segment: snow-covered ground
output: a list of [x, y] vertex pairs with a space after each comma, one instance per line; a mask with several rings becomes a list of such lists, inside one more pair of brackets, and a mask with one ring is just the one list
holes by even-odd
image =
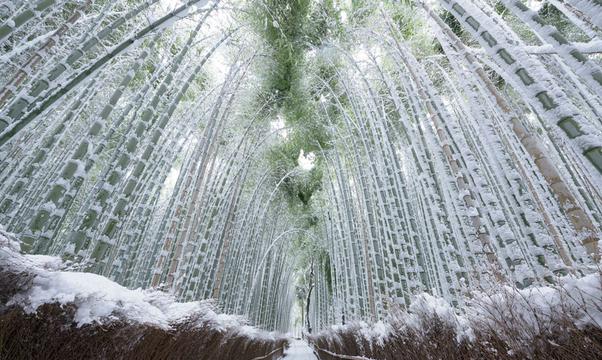
[[282, 360], [318, 360], [314, 353], [312, 349], [308, 344], [308, 343], [302, 340], [295, 339], [290, 342], [290, 346], [284, 351], [284, 355]]

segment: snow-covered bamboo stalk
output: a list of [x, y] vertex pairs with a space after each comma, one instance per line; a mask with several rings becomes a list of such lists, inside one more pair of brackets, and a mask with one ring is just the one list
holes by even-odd
[[[514, 14], [522, 20], [545, 42], [552, 45], [556, 49], [558, 54], [571, 68], [575, 73], [579, 75], [598, 97], [602, 97], [602, 71], [600, 67], [584, 55], [568, 40], [562, 35], [554, 25], [548, 24], [535, 12], [518, 0], [502, 0], [502, 3]], [[602, 7], [599, 8], [602, 12]]]
[[[540, 77], [548, 78], [548, 83], [553, 83], [547, 71], [532, 61], [520, 48], [501, 43], [502, 30], [480, 11], [469, 4], [461, 4], [453, 0], [443, 0], [442, 3], [481, 44], [495, 61], [504, 71], [503, 75], [511, 83], [524, 91], [525, 100], [545, 119], [551, 122], [550, 126], [557, 127], [568, 140], [597, 170], [599, 178], [602, 171], [602, 145], [597, 134], [574, 107], [562, 92], [554, 91], [547, 91]], [[567, 211], [575, 214], [571, 222], [578, 224], [575, 228], [583, 238], [582, 242], [588, 253], [598, 257], [597, 238], [588, 223], [589, 218], [581, 215], [580, 207], [576, 207], [567, 200], [563, 206]], [[537, 155], [538, 160], [545, 159], [541, 150]], [[549, 177], [552, 183], [557, 183], [561, 186], [565, 184]], [[532, 147], [537, 144], [528, 144]], [[531, 150], [536, 151], [536, 147]]]
[[21, 84], [26, 79], [28, 74], [33, 71], [40, 62], [43, 62], [46, 53], [59, 42], [61, 37], [71, 28], [73, 24], [79, 20], [83, 14], [91, 4], [91, 0], [88, 0], [75, 9], [72, 15], [53, 33], [17, 71], [10, 81], [0, 89], [0, 108], [8, 101], [10, 97], [14, 95]]
[[[585, 231], [590, 232], [595, 239], [596, 231], [589, 217], [581, 207], [564, 181], [563, 177], [549, 158], [539, 142], [522, 124], [513, 112], [511, 107], [505, 99], [495, 87], [483, 69], [462, 43], [446, 24], [429, 8], [423, 4], [428, 14], [446, 34], [471, 66], [494, 98], [500, 109], [509, 117], [513, 130], [525, 149], [531, 156], [534, 162], [548, 183], [551, 189], [556, 195], [561, 204], [569, 204], [569, 207], [565, 207], [570, 221], [578, 232]], [[572, 262], [558, 236], [554, 236], [556, 247], [562, 259], [567, 266], [571, 266]], [[552, 225], [550, 220], [545, 220], [549, 227]], [[537, 192], [531, 195], [538, 197]]]
[[16, 31], [29, 22], [36, 18], [40, 18], [41, 14], [46, 10], [53, 6], [58, 2], [55, 0], [40, 0], [34, 4], [28, 5], [27, 8], [17, 13], [14, 13], [13, 16], [0, 27], [0, 41], [2, 41], [10, 35]]
[[[38, 81], [27, 94], [16, 98], [0, 118], [0, 146], [7, 142], [17, 133], [77, 85], [117, 56], [142, 42], [145, 36], [155, 31], [160, 31], [171, 22], [190, 11], [193, 6], [198, 6], [199, 1], [206, 5], [209, 0], [191, 0], [147, 26], [111, 49], [108, 53], [100, 58], [80, 72], [64, 85], [57, 84], [53, 81]], [[61, 63], [60, 67], [63, 72], [66, 66]], [[205, 18], [210, 14], [209, 10], [204, 17]], [[218, 3], [214, 3], [213, 10]], [[81, 51], [77, 56], [82, 56]]]

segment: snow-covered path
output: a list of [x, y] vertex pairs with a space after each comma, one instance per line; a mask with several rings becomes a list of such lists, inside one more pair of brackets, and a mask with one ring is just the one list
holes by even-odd
[[291, 346], [284, 351], [284, 355], [282, 360], [318, 360], [314, 354], [312, 348], [304, 341], [295, 339], [291, 341]]

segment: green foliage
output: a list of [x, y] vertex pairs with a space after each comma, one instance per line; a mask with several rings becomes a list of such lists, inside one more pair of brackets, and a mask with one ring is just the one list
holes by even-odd
[[494, 9], [496, 12], [497, 13], [503, 17], [507, 15], [508, 11], [504, 5], [500, 2], [496, 2], [494, 6]]
[[404, 6], [398, 5], [396, 6], [392, 6], [389, 12], [390, 15], [401, 34], [402, 38], [405, 40], [410, 40], [417, 34], [418, 28], [421, 24], [416, 20], [416, 13], [413, 6]]
[[535, 45], [539, 43], [539, 42], [534, 32], [521, 20], [505, 7], [504, 3], [498, 2], [494, 6], [494, 10], [506, 21], [519, 36], [524, 41], [528, 44]]
[[[286, 196], [289, 206], [295, 213], [300, 204], [303, 210], [307, 210], [310, 205], [311, 198], [315, 191], [321, 189], [322, 171], [320, 164], [321, 160], [317, 158], [315, 167], [309, 171], [299, 171], [289, 175], [282, 182], [281, 188]], [[298, 132], [294, 132], [287, 141], [283, 142], [272, 147], [269, 152], [268, 158], [275, 176], [275, 181], [278, 181], [298, 166], [297, 161], [300, 150], [306, 142], [305, 137]]]
[[208, 80], [208, 76], [205, 71], [201, 70], [201, 72], [197, 73], [194, 78], [190, 86], [187, 90], [182, 99], [183, 102], [193, 101], [199, 97], [207, 88]]
[[288, 97], [291, 90], [301, 78], [300, 69], [304, 68], [305, 63], [304, 54], [311, 47], [319, 46], [332, 34], [341, 36], [343, 32], [338, 15], [332, 0], [327, 0], [318, 4], [314, 4], [309, 0], [261, 0], [254, 5], [250, 21], [269, 47], [273, 63], [264, 83], [264, 91], [269, 94], [275, 94], [280, 101], [279, 106]]
[[[413, 2], [407, 1], [390, 1], [384, 4], [384, 12], [391, 18], [393, 27], [397, 30], [396, 37], [410, 47], [415, 55], [419, 58], [423, 56], [427, 56], [441, 51], [441, 49], [433, 46], [434, 42], [430, 29], [427, 25], [423, 15], [418, 9]], [[369, 21], [374, 24], [378, 24], [382, 22], [382, 14], [379, 12], [374, 12], [374, 17]], [[371, 8], [377, 8], [373, 4]]]
[[[552, 5], [548, 3], [544, 3], [538, 11], [538, 14], [545, 24], [553, 25], [555, 27], [570, 41], [577, 42], [585, 42], [589, 39], [586, 34], [573, 24], [570, 21], [564, 14]], [[521, 20], [510, 12], [501, 2], [497, 2], [494, 7], [497, 13], [512, 26], [515, 32], [528, 44], [539, 44], [540, 42], [534, 32]]]
[[370, 17], [376, 12], [376, 6], [375, 8], [374, 3], [369, 0], [352, 0], [352, 7], [351, 11], [353, 16], [350, 16], [350, 23], [355, 26], [365, 24]]
[[334, 38], [341, 38], [345, 37], [345, 30], [343, 26], [340, 11], [336, 9], [333, 0], [325, 0], [321, 2], [314, 2], [309, 17], [309, 21], [305, 23], [304, 30], [304, 35], [307, 40], [307, 42], [313, 46], [318, 46], [322, 45], [325, 39]]
[[[273, 64], [266, 75], [259, 98], [264, 99], [275, 99], [270, 114], [281, 113], [287, 126], [291, 129], [286, 140], [273, 146], [268, 155], [276, 182], [296, 167], [300, 151], [319, 153], [320, 149], [328, 148], [330, 141], [328, 133], [321, 121], [315, 106], [321, 95], [313, 90], [317, 86], [309, 86], [305, 83], [313, 69], [305, 58], [305, 54], [311, 47], [318, 46], [333, 33], [340, 33], [340, 21], [332, 0], [327, 0], [315, 5], [310, 0], [262, 0], [255, 4], [251, 19], [257, 32], [262, 36], [268, 47]], [[293, 174], [284, 179], [281, 188], [286, 196], [290, 208], [297, 214], [299, 209], [309, 208], [312, 194], [321, 187], [322, 172], [319, 158], [315, 166], [310, 172]], [[332, 79], [332, 71], [328, 72], [326, 65], [314, 68], [325, 76]], [[306, 224], [311, 227], [311, 221]]]
[[559, 10], [552, 5], [546, 2], [539, 10], [538, 13], [543, 20], [547, 23], [555, 26], [568, 40], [578, 42], [586, 42], [589, 40], [588, 36], [584, 33], [576, 26]]
[[298, 76], [298, 70], [303, 57], [303, 52], [305, 45], [302, 37], [305, 22], [309, 14], [310, 0], [263, 0], [254, 3], [251, 19], [257, 33], [262, 36], [270, 48], [274, 65], [267, 77], [263, 88], [269, 93], [275, 93], [282, 98], [286, 97], [293, 83]]
[[442, 11], [439, 15], [443, 21], [447, 24], [454, 33], [456, 35], [460, 38], [462, 39], [466, 37], [467, 35], [463, 29], [461, 24], [460, 23], [450, 12], [446, 10], [442, 10]]
[[153, 61], [148, 61], [142, 64], [128, 85], [128, 88], [133, 89], [138, 88], [143, 86], [148, 79], [149, 76], [155, 72], [156, 67]]

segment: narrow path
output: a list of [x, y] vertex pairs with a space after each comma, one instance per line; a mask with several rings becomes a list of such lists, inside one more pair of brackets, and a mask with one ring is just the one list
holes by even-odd
[[318, 360], [314, 354], [312, 348], [308, 344], [308, 343], [302, 340], [297, 339], [293, 339], [290, 344], [292, 345], [284, 351], [284, 355], [282, 360]]

